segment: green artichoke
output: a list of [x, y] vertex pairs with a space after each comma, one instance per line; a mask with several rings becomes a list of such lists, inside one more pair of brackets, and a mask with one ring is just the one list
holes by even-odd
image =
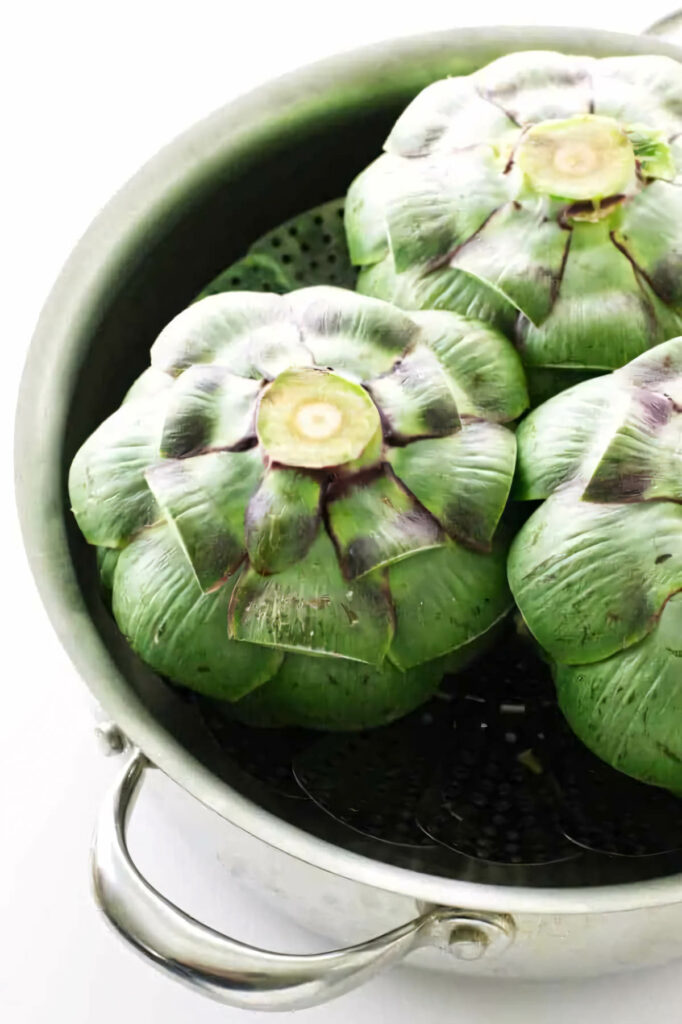
[[445, 79], [429, 86], [407, 107], [389, 135], [384, 153], [352, 183], [346, 206], [346, 227], [351, 258], [360, 268], [358, 291], [392, 301], [405, 309], [447, 309], [486, 320], [512, 337], [528, 369], [531, 391], [542, 396], [604, 371], [619, 368], [654, 345], [682, 332], [682, 65], [664, 56], [593, 58], [534, 51], [507, 55], [469, 76]]
[[73, 512], [86, 539], [100, 549], [100, 567], [118, 625], [142, 660], [177, 683], [234, 704], [235, 713], [253, 722], [359, 729], [404, 715], [434, 692], [444, 671], [462, 662], [510, 607], [504, 545], [496, 531], [514, 476], [516, 435], [501, 424], [516, 418], [528, 404], [520, 358], [508, 340], [491, 328], [442, 311], [407, 315], [387, 303], [324, 285], [280, 295], [246, 292], [215, 294], [190, 305], [164, 329], [152, 347], [151, 362], [118, 409], [88, 439], [74, 458], [68, 482]]
[[531, 632], [553, 659], [560, 706], [575, 733], [603, 760], [637, 779], [682, 792], [682, 338], [674, 338], [608, 376], [584, 382], [544, 403], [523, 422], [517, 434], [519, 453], [515, 493], [519, 499], [544, 500], [516, 536], [509, 555], [509, 579], [514, 597]]

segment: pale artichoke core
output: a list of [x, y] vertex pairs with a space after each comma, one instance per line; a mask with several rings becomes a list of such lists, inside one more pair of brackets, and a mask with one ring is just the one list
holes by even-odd
[[337, 433], [342, 423], [342, 414], [336, 405], [329, 402], [311, 401], [299, 406], [294, 417], [294, 423], [299, 433], [308, 440], [324, 440]]
[[587, 114], [559, 120], [547, 120], [533, 126], [524, 135], [519, 145], [518, 162], [533, 188], [540, 193], [576, 200], [598, 200], [629, 191], [636, 181], [636, 164], [633, 144], [616, 120], [608, 117]]
[[362, 387], [339, 375], [328, 371], [305, 367], [285, 371], [277, 376], [265, 389], [261, 398], [257, 419], [257, 433], [263, 448], [272, 461], [285, 465], [313, 469], [320, 469], [354, 463], [381, 437], [381, 423], [378, 411], [369, 395]]

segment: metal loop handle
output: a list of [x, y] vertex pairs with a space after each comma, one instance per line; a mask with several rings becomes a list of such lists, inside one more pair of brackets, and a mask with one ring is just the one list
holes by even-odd
[[504, 915], [486, 915], [438, 907], [382, 936], [349, 948], [315, 955], [289, 955], [262, 950], [231, 939], [193, 919], [157, 892], [143, 877], [132, 862], [126, 844], [126, 824], [129, 807], [148, 762], [138, 749], [131, 751], [122, 772], [105, 799], [100, 812], [92, 849], [92, 872], [96, 900], [108, 920], [132, 946], [168, 974], [219, 1001], [237, 1007], [264, 1010], [290, 1010], [320, 1004], [355, 987], [382, 970], [402, 960], [410, 951], [422, 946], [440, 946], [465, 960], [503, 950], [513, 940], [514, 923]]
[[674, 43], [678, 43], [682, 38], [682, 9], [677, 9], [669, 14], [660, 18], [654, 23], [644, 30], [643, 34], [650, 35], [669, 40]]

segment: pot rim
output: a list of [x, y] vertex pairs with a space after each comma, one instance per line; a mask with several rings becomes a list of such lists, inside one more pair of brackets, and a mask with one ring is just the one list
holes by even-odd
[[222, 107], [181, 134], [144, 165], [99, 214], [71, 254], [44, 305], [31, 343], [20, 387], [16, 418], [15, 475], [19, 516], [29, 562], [49, 618], [69, 656], [102, 708], [149, 760], [203, 804], [262, 841], [308, 864], [367, 885], [412, 897], [425, 903], [512, 913], [573, 914], [626, 911], [682, 902], [682, 874], [634, 883], [576, 888], [527, 888], [473, 883], [394, 866], [338, 847], [285, 822], [238, 794], [201, 764], [154, 718], [130, 687], [94, 625], [79, 588], [69, 552], [64, 521], [60, 449], [72, 386], [78, 371], [79, 344], [96, 321], [98, 297], [125, 273], [126, 258], [163, 219], [192, 184], [216, 171], [229, 155], [245, 152], [262, 137], [262, 123], [329, 107], [335, 97], [340, 105], [357, 99], [369, 88], [387, 93], [391, 70], [398, 60], [407, 75], [424, 80], [427, 62], [449, 55], [532, 49], [603, 53], [658, 53], [682, 60], [681, 49], [655, 38], [580, 29], [517, 27], [454, 30], [389, 41], [328, 58], [264, 84]]

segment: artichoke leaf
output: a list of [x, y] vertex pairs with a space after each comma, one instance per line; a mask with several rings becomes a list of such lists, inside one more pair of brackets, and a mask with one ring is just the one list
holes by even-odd
[[287, 654], [277, 674], [266, 684], [237, 702], [231, 709], [233, 716], [249, 725], [272, 727], [300, 726], [307, 728], [338, 731], [367, 729], [386, 724], [408, 713], [428, 699], [437, 689], [447, 666], [440, 659], [404, 673], [387, 661], [380, 667], [339, 659], [307, 657], [303, 655]]
[[463, 149], [485, 143], [491, 139], [517, 134], [518, 126], [501, 108], [480, 94], [470, 77], [450, 77], [434, 82], [421, 91], [397, 120], [385, 144], [386, 152], [404, 157], [420, 157], [436, 153], [449, 154], [458, 149]]
[[392, 256], [398, 273], [414, 267], [428, 267], [434, 262], [446, 262], [450, 253], [481, 231], [493, 213], [511, 199], [511, 184], [509, 178], [501, 174], [500, 160], [490, 146], [448, 154], [441, 158], [431, 158], [415, 161], [403, 160], [403, 186], [393, 194], [389, 192], [385, 199], [386, 221]]
[[209, 362], [226, 367], [237, 376], [271, 379], [288, 367], [312, 365], [312, 356], [302, 343], [299, 331], [295, 325], [287, 299], [278, 295], [254, 292], [224, 292], [201, 299], [179, 313], [161, 332], [151, 348], [152, 366], [176, 376], [194, 364]]
[[231, 641], [227, 635], [228, 604], [235, 582], [234, 578], [209, 594], [202, 592], [173, 533], [165, 523], [144, 531], [121, 553], [114, 576], [113, 597], [113, 613], [119, 627], [136, 653], [157, 672], [180, 684], [212, 697], [235, 701], [276, 674], [283, 655], [275, 650]]
[[306, 347], [313, 354], [316, 365], [320, 367], [333, 367], [335, 372], [345, 374], [355, 381], [362, 381], [388, 371], [395, 361], [407, 349], [418, 330], [408, 315], [381, 300], [359, 295], [346, 290], [327, 286], [314, 286], [293, 292], [288, 298], [296, 316]]
[[571, 244], [556, 298], [550, 313], [539, 327], [527, 322], [518, 343], [525, 363], [531, 366], [590, 367], [597, 369], [613, 369], [622, 366], [665, 338], [653, 292], [636, 272], [630, 260], [614, 244], [608, 223], [574, 223], [571, 234]]
[[478, 90], [487, 99], [501, 108], [518, 125], [534, 124], [545, 120], [571, 117], [577, 114], [591, 112], [592, 97], [592, 76], [597, 62], [589, 57], [564, 55], [557, 52], [532, 50], [511, 53], [495, 60], [475, 73], [472, 78]]
[[384, 471], [373, 479], [343, 482], [339, 484], [337, 493], [331, 492], [327, 501], [326, 511], [329, 530], [338, 552], [340, 565], [346, 578], [354, 580], [377, 568], [394, 563], [421, 550], [441, 546], [445, 541], [444, 534], [434, 518], [403, 489], [390, 472]]
[[682, 188], [660, 180], [652, 182], [624, 205], [619, 212], [618, 223], [614, 236], [636, 265], [645, 275], [656, 295], [664, 302], [676, 308], [682, 306], [682, 242], [680, 238], [682, 222]]
[[389, 460], [397, 476], [432, 514], [452, 538], [482, 550], [490, 550], [494, 533], [506, 504], [513, 478], [516, 452], [516, 438], [512, 432], [498, 424], [485, 422], [464, 423], [459, 432], [449, 437], [419, 441], [390, 451]]
[[629, 125], [626, 130], [628, 138], [631, 142], [642, 179], [661, 179], [665, 181], [675, 181], [678, 174], [679, 155], [665, 139], [663, 133], [653, 131], [646, 126]]
[[536, 204], [509, 203], [497, 211], [486, 223], [477, 234], [456, 250], [450, 261], [450, 265], [468, 273], [494, 287], [505, 296], [534, 324], [540, 324], [549, 315], [556, 295], [561, 287], [565, 260], [570, 258], [571, 232], [549, 217], [543, 201]]
[[682, 94], [682, 69], [678, 61], [664, 55], [635, 55], [626, 57], [610, 57], [595, 62], [593, 79], [594, 101], [594, 113], [612, 116], [626, 125], [644, 125], [669, 136], [682, 131], [682, 106], [679, 99]]
[[547, 497], [556, 490], [581, 475], [589, 477], [589, 465], [598, 462], [613, 433], [625, 420], [631, 401], [630, 389], [625, 391], [619, 388], [615, 377], [609, 376], [583, 382], [553, 397], [535, 409], [522, 421], [517, 430], [518, 452], [517, 469], [512, 496], [517, 500], [539, 500]]
[[506, 422], [518, 418], [528, 405], [528, 395], [524, 369], [517, 351], [504, 335], [486, 323], [456, 314], [439, 311], [424, 311], [413, 314], [413, 318], [421, 330], [421, 340], [431, 348], [447, 372], [459, 414], [499, 422]]
[[654, 628], [659, 613], [671, 594], [682, 587], [682, 505], [665, 502], [630, 504], [595, 504], [579, 500], [579, 491], [560, 490], [549, 497], [524, 525], [512, 544], [508, 566], [509, 580], [517, 605], [537, 641], [560, 663], [583, 664], [599, 661], [641, 640]]
[[261, 385], [257, 381], [232, 374], [224, 366], [198, 364], [187, 369], [175, 382], [169, 395], [160, 448], [161, 455], [168, 458], [179, 458], [208, 449], [234, 448], [255, 437], [255, 411]]
[[627, 417], [615, 432], [610, 443], [602, 455], [583, 494], [585, 500], [597, 502], [625, 502], [661, 499], [682, 502], [682, 412], [678, 411], [668, 396], [641, 388], [632, 395]]
[[121, 549], [102, 547], [96, 548], [96, 558], [102, 592], [107, 602], [111, 601], [113, 589], [113, 580]]
[[396, 363], [390, 372], [369, 382], [367, 387], [382, 415], [391, 438], [402, 441], [422, 437], [444, 436], [456, 430], [460, 423], [456, 402], [448, 376], [435, 354], [424, 344], [418, 344]]
[[262, 575], [277, 573], [301, 561], [310, 549], [320, 525], [321, 483], [313, 477], [292, 469], [279, 467], [269, 469], [247, 505], [245, 520], [246, 545], [251, 566]]
[[615, 768], [642, 781], [682, 792], [682, 732], [679, 727], [682, 716], [682, 594], [676, 594], [668, 601], [654, 630], [640, 642], [625, 651], [597, 664], [583, 665], [557, 665], [555, 672], [559, 704], [572, 729], [593, 752]]
[[126, 393], [121, 404], [125, 404], [140, 399], [150, 399], [170, 389], [174, 382], [173, 377], [151, 366], [145, 369], [142, 373], [134, 382]]
[[234, 571], [245, 556], [244, 518], [248, 502], [263, 473], [262, 459], [256, 449], [238, 453], [219, 452], [176, 460], [165, 460], [150, 467], [146, 474], [148, 484], [191, 567], [202, 590], [208, 591]]
[[660, 344], [650, 351], [645, 353], [617, 372], [618, 379], [637, 387], [648, 388], [666, 395], [672, 399], [678, 406], [682, 406], [682, 338], [677, 337]]
[[512, 604], [505, 577], [506, 545], [498, 538], [491, 553], [474, 552], [452, 541], [442, 547], [417, 554], [394, 565], [389, 570], [389, 582], [396, 618], [395, 634], [389, 655], [394, 664], [405, 670], [456, 650], [485, 633], [507, 613]]
[[400, 175], [401, 162], [384, 153], [355, 178], [347, 193], [344, 217], [347, 243], [351, 261], [354, 265], [365, 266], [379, 262], [387, 256], [389, 248], [386, 220], [386, 197], [394, 182]]
[[319, 532], [306, 557], [299, 563], [272, 576], [263, 577], [250, 568], [241, 574], [230, 604], [229, 631], [231, 637], [254, 644], [313, 655], [324, 655], [381, 665], [388, 650], [393, 634], [393, 615], [383, 576], [377, 573], [349, 583], [342, 575], [332, 542], [324, 531]]
[[89, 543], [109, 547], [122, 547], [134, 533], [158, 517], [158, 509], [144, 476], [146, 468], [157, 458], [165, 403], [165, 391], [150, 398], [139, 398], [123, 405], [100, 425], [78, 450], [70, 467], [68, 486], [72, 510], [81, 531]]
[[387, 300], [406, 310], [443, 310], [488, 323], [494, 329], [510, 336], [519, 312], [504, 295], [485, 283], [460, 270], [445, 266], [427, 270], [415, 267], [400, 274], [396, 273], [391, 254], [373, 266], [363, 268], [358, 275], [357, 288], [358, 292]]

